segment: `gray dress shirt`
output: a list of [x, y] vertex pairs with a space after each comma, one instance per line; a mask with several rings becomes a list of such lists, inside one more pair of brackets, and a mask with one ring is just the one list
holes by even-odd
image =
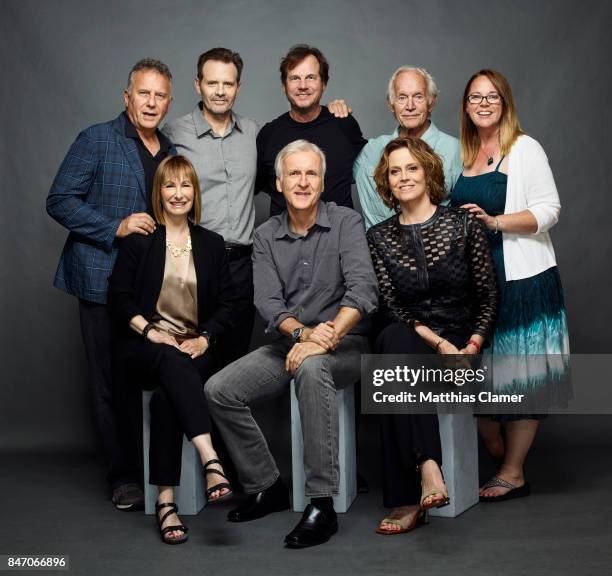
[[161, 129], [175, 145], [178, 154], [183, 155], [191, 161], [198, 175], [201, 190], [202, 208], [201, 225], [223, 236], [227, 244], [251, 245], [255, 219], [254, 192], [257, 164], [256, 138], [259, 128], [255, 121], [232, 112], [231, 123], [226, 133], [222, 136], [217, 135], [203, 116], [200, 102], [191, 113], [169, 122]]
[[294, 317], [306, 326], [313, 326], [319, 323], [334, 319], [341, 307], [355, 308], [363, 315], [358, 324], [351, 330], [350, 334], [366, 334], [369, 328], [368, 316], [375, 311], [378, 301], [377, 281], [372, 265], [361, 216], [352, 209], [338, 206], [334, 203], [319, 202], [316, 222], [304, 237], [290, 231], [287, 211], [271, 218], [256, 229], [253, 240], [253, 253], [255, 296], [255, 305], [267, 324], [266, 332], [273, 332], [287, 318]]

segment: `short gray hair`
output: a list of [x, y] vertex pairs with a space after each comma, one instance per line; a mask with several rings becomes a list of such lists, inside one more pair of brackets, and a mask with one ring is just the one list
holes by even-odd
[[129, 92], [132, 86], [133, 76], [136, 72], [144, 70], [153, 70], [166, 77], [172, 85], [172, 75], [167, 65], [159, 60], [150, 58], [145, 58], [138, 61], [132, 68], [128, 76], [128, 81], [126, 90]]
[[424, 68], [405, 65], [395, 70], [388, 83], [387, 96], [389, 103], [392, 103], [395, 98], [395, 82], [398, 76], [403, 73], [410, 72], [420, 74], [426, 82], [428, 99], [428, 103], [431, 104], [438, 95], [438, 89], [434, 79]]
[[322, 172], [321, 177], [324, 178], [326, 170], [326, 160], [324, 152], [316, 145], [304, 139], [300, 139], [292, 142], [283, 147], [277, 155], [275, 161], [275, 169], [276, 177], [280, 179], [282, 176], [283, 163], [286, 157], [297, 152], [310, 151], [316, 153], [319, 157], [321, 161], [321, 166]]

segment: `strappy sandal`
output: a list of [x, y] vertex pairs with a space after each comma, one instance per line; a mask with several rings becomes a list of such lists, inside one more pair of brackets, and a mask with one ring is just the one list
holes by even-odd
[[[408, 524], [399, 519], [391, 518], [383, 518], [375, 532], [382, 535], [393, 535], [405, 533], [413, 530], [419, 525], [425, 525], [429, 523], [429, 514], [427, 510], [419, 510], [410, 523]], [[381, 526], [385, 524], [397, 525], [401, 528], [398, 530], [386, 529]]]
[[[162, 528], [163, 523], [168, 516], [178, 513], [178, 506], [173, 502], [166, 503], [162, 502], [156, 502], [155, 507], [159, 528], [160, 536], [163, 542], [170, 545], [176, 545], [184, 543], [188, 540], [188, 529], [184, 524], [176, 525], [172, 525]], [[167, 534], [173, 531], [183, 531], [183, 536], [173, 538], [171, 537], [167, 537]], [[167, 511], [160, 517], [160, 511], [166, 508], [171, 508]]]
[[530, 495], [530, 486], [527, 481], [521, 486], [518, 487], [496, 476], [494, 476], [482, 486], [482, 489], [499, 487], [508, 489], [508, 492], [497, 496], [479, 496], [479, 502], [496, 502], [514, 499], [516, 498], [525, 497]]
[[[443, 492], [439, 490], [435, 490], [422, 495], [420, 505], [422, 510], [428, 510], [434, 508], [441, 508], [450, 504], [450, 499], [447, 493]], [[438, 495], [438, 498], [434, 498], [428, 503], [424, 505], [424, 501], [428, 498], [434, 497]]]
[[[435, 508], [440, 508], [450, 504], [450, 499], [446, 490], [435, 489], [421, 495], [420, 506], [423, 511]], [[426, 460], [417, 465], [417, 468], [420, 472], [420, 467]], [[426, 499], [431, 498], [430, 502], [423, 504]], [[440, 470], [444, 482], [444, 476], [440, 468]]]
[[[233, 495], [230, 483], [228, 482], [221, 482], [211, 487], [206, 490], [206, 496], [209, 503], [216, 503], [227, 499]], [[210, 465], [215, 464], [223, 464], [217, 459], [212, 459], [204, 464], [204, 472], [207, 477], [210, 474], [216, 474], [228, 480], [228, 478], [224, 473], [224, 472], [216, 468], [209, 468]], [[227, 487], [228, 492], [215, 498], [211, 498], [211, 494], [222, 489]]]

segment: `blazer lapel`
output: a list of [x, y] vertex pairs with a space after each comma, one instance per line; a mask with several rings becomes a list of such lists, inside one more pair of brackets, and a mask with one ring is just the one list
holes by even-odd
[[166, 228], [158, 225], [153, 235], [151, 248], [149, 256], [153, 272], [151, 280], [152, 284], [147, 291], [154, 295], [155, 300], [152, 304], [152, 310], [155, 310], [157, 299], [161, 291], [164, 277], [166, 256], [166, 249], [165, 245], [166, 239]]
[[115, 131], [117, 134], [119, 142], [125, 155], [127, 161], [138, 182], [139, 191], [147, 206], [148, 206], [148, 200], [147, 193], [145, 188], [144, 169], [142, 165], [136, 144], [133, 139], [125, 137], [125, 121], [122, 113], [115, 121]]
[[209, 279], [209, 271], [211, 267], [209, 254], [207, 250], [204, 235], [200, 234], [197, 226], [190, 224], [190, 231], [192, 242], [192, 252], [197, 282], [198, 306], [198, 318], [199, 322], [206, 316], [205, 311], [207, 304], [207, 286]]

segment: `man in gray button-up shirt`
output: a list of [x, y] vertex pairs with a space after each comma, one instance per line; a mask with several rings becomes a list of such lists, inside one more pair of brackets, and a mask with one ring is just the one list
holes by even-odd
[[175, 145], [178, 153], [188, 158], [194, 166], [198, 175], [202, 198], [202, 212], [201, 225], [222, 235], [225, 239], [231, 275], [243, 299], [241, 320], [233, 332], [231, 342], [218, 342], [217, 357], [222, 364], [226, 364], [248, 352], [254, 317], [252, 264], [251, 260], [252, 240], [255, 219], [254, 194], [257, 161], [256, 138], [259, 128], [254, 120], [236, 114], [232, 109], [240, 90], [240, 79], [243, 63], [239, 54], [225, 48], [212, 48], [198, 58], [195, 89], [202, 99], [192, 112], [166, 124], [163, 131]]
[[277, 187], [286, 200], [287, 211], [270, 219], [255, 231], [253, 256], [255, 285], [255, 305], [268, 325], [268, 331], [278, 331], [279, 339], [254, 351], [223, 369], [209, 380], [205, 389], [211, 413], [222, 433], [249, 499], [228, 514], [228, 520], [237, 522], [251, 520], [289, 507], [288, 494], [264, 437], [252, 415], [249, 405], [256, 400], [285, 390], [290, 380], [294, 378], [300, 410], [304, 442], [305, 495], [312, 498], [300, 522], [284, 541], [290, 547], [312, 546], [326, 541], [338, 529], [332, 499], [339, 486], [338, 441], [338, 419], [335, 389], [355, 383], [360, 377], [360, 354], [367, 352], [367, 318], [376, 308], [378, 295], [376, 278], [372, 266], [360, 216], [351, 209], [320, 201], [325, 171], [325, 156], [318, 147], [302, 139], [289, 144], [279, 152], [276, 163]]

